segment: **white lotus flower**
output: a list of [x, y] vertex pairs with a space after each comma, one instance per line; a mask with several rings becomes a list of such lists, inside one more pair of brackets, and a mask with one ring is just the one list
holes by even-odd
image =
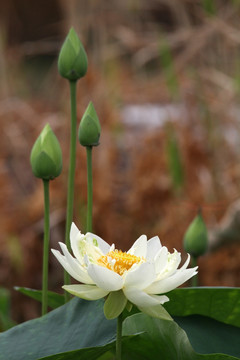
[[82, 234], [73, 222], [70, 233], [71, 248], [75, 257], [70, 254], [65, 244], [59, 242], [63, 255], [59, 251], [52, 249], [53, 253], [64, 268], [71, 276], [82, 284], [77, 284], [62, 286], [65, 290], [74, 295], [87, 300], [96, 300], [108, 296], [104, 307], [104, 311], [107, 318], [113, 318], [119, 315], [126, 306], [128, 301], [137, 306], [140, 310], [150, 314], [153, 309], [169, 300], [165, 294], [182, 284], [196, 274], [197, 267], [187, 269], [190, 259], [189, 254], [186, 261], [182, 267], [178, 269], [181, 259], [181, 254], [175, 250], [172, 254], [168, 252], [167, 248], [161, 245], [160, 239], [156, 236], [147, 241], [147, 237], [143, 235], [138, 238], [128, 252], [123, 252], [114, 248], [114, 244], [111, 246], [98, 236], [91, 233]]

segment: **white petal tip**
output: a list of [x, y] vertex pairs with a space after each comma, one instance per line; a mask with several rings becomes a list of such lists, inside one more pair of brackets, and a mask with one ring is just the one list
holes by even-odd
[[55, 249], [51, 249], [51, 251], [56, 257], [55, 253], [56, 254], [60, 253], [59, 254], [61, 253], [59, 251]]
[[70, 230], [70, 238], [73, 237], [77, 236], [79, 232], [81, 234], [80, 230], [78, 229], [74, 222], [72, 222]]
[[109, 252], [116, 250], [115, 249], [115, 244], [112, 244], [110, 247]]
[[166, 296], [165, 297], [162, 301], [161, 304], [163, 304], [171, 300]]
[[63, 248], [66, 249], [67, 248], [66, 244], [62, 243], [64, 242], [59, 242], [59, 244], [62, 250]]

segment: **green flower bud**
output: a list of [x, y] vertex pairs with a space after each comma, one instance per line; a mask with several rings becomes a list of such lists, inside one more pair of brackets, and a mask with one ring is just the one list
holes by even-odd
[[87, 56], [83, 46], [78, 36], [73, 28], [71, 28], [61, 48], [58, 60], [58, 70], [61, 76], [70, 80], [77, 80], [85, 75], [87, 71], [88, 63]]
[[56, 137], [49, 124], [47, 124], [44, 128], [34, 144], [31, 152], [30, 159], [32, 170], [35, 176], [42, 179], [47, 180], [51, 180], [60, 175], [62, 168], [62, 153], [59, 142]]
[[97, 114], [93, 105], [92, 102], [90, 102], [80, 122], [78, 135], [79, 141], [82, 146], [95, 146], [99, 145], [99, 141], [101, 130], [101, 128], [99, 120]]
[[208, 243], [208, 238], [207, 229], [202, 216], [201, 211], [199, 211], [198, 215], [197, 215], [189, 226], [185, 234], [184, 239], [184, 248], [186, 252], [190, 253], [191, 256], [197, 257], [204, 254], [206, 252]]

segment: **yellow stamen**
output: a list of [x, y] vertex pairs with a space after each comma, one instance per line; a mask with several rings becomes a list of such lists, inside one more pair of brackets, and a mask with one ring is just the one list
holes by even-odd
[[142, 257], [140, 257], [123, 252], [120, 250], [114, 250], [102, 256], [98, 259], [98, 264], [107, 268], [119, 274], [119, 275], [123, 275], [125, 271], [127, 271], [135, 264], [141, 263], [147, 261]]

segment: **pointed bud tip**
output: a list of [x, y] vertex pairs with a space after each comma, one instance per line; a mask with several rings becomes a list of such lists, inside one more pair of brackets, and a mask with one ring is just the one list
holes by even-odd
[[47, 134], [48, 132], [52, 132], [52, 129], [49, 123], [47, 123], [44, 127], [40, 134], [40, 136], [44, 138]]

